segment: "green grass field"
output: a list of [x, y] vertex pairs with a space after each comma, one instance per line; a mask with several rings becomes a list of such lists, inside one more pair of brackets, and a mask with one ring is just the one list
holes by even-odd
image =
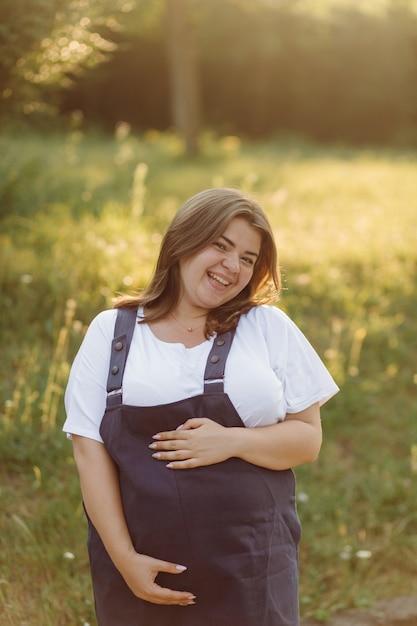
[[1, 626], [73, 626], [95, 624], [86, 550], [86, 529], [71, 446], [60, 431], [64, 419], [63, 394], [70, 365], [86, 327], [97, 311], [111, 306], [113, 295], [143, 287], [151, 273], [162, 232], [181, 201], [206, 186], [238, 186], [254, 194], [266, 210], [276, 232], [285, 284], [280, 305], [298, 323], [322, 356], [342, 389], [323, 409], [324, 445], [318, 462], [296, 469], [303, 536], [300, 551], [301, 613], [325, 621], [336, 609], [368, 606], [378, 599], [417, 593], [417, 427], [416, 412], [417, 370], [417, 153], [315, 146], [288, 138], [253, 145], [231, 137], [202, 139], [202, 156], [191, 161], [184, 155], [176, 136], [153, 132], [134, 138], [122, 125], [113, 139], [77, 131], [62, 135], [3, 135], [0, 139], [0, 282], [1, 286], [0, 441], [0, 606]]

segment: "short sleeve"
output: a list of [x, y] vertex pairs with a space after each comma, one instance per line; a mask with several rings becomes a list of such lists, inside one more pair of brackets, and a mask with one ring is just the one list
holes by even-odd
[[106, 405], [106, 388], [112, 341], [117, 311], [112, 309], [101, 313], [94, 319], [89, 327], [72, 366], [65, 394], [66, 421], [63, 426], [63, 431], [69, 436], [76, 434], [102, 442], [99, 430]]
[[283, 312], [279, 309], [270, 306], [271, 313], [268, 317], [268, 342], [270, 346], [270, 355], [273, 369], [283, 385], [284, 400], [287, 413], [296, 413], [305, 409], [317, 402], [322, 405], [340, 390], [316, 351], [303, 333], [293, 321]]

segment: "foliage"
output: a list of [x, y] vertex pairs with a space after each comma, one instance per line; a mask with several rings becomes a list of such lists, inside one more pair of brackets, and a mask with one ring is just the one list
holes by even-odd
[[35, 43], [48, 34], [52, 28], [56, 12], [64, 9], [66, 2], [62, 0], [4, 0], [0, 6], [1, 40], [2, 54], [0, 60], [2, 78], [6, 71], [13, 67], [18, 59], [25, 56]]
[[88, 322], [100, 310], [110, 306], [115, 292], [136, 290], [145, 284], [151, 272], [161, 235], [176, 208], [190, 195], [212, 185], [239, 186], [255, 194], [267, 211], [277, 236], [286, 287], [279, 305], [300, 325], [325, 360], [343, 390], [323, 408], [324, 446], [318, 463], [297, 469], [299, 511], [304, 529], [300, 553], [302, 614], [325, 620], [337, 609], [368, 605], [378, 599], [417, 592], [415, 552], [417, 546], [415, 385], [417, 381], [415, 320], [417, 259], [415, 236], [417, 225], [416, 153], [401, 151], [374, 151], [318, 146], [285, 138], [264, 143], [241, 142], [237, 137], [202, 136], [202, 156], [192, 161], [184, 156], [181, 143], [175, 135], [150, 132], [141, 137], [132, 134], [127, 125], [119, 125], [113, 139], [74, 130], [65, 135], [6, 135], [0, 138], [1, 274], [2, 313], [0, 331], [3, 358], [0, 364], [0, 508], [0, 609], [4, 625], [69, 626], [94, 623], [85, 541], [86, 529], [70, 444], [59, 430], [64, 419], [62, 399], [69, 368]]
[[[222, 132], [242, 134], [253, 137], [264, 137], [285, 129], [327, 141], [336, 139], [358, 143], [393, 143], [414, 145], [417, 140], [416, 125], [416, 64], [417, 16], [415, 3], [390, 1], [369, 4], [326, 0], [320, 3], [298, 2], [249, 2], [190, 0], [189, 5], [193, 20], [200, 62], [200, 82], [205, 126]], [[149, 127], [169, 129], [169, 78], [166, 65], [166, 43], [161, 12], [150, 24], [148, 29], [137, 34], [130, 29], [108, 64], [82, 78], [63, 98], [63, 111], [81, 108], [87, 119], [109, 127], [122, 118], [142, 130]], [[132, 76], [139, 87], [131, 90]]]
[[359, 142], [390, 142], [401, 132], [407, 134], [409, 140], [415, 139], [415, 109], [416, 97], [414, 76], [416, 71], [415, 45], [417, 34], [416, 6], [411, 3], [384, 2], [377, 11], [364, 11], [363, 3], [343, 2], [321, 2], [268, 3], [260, 10], [243, 10], [235, 3], [216, 0], [204, 4], [206, 17], [200, 35], [204, 99], [208, 123], [235, 133], [243, 132], [252, 136], [266, 136], [283, 129], [309, 135], [322, 140], [338, 139]]
[[0, 59], [0, 113], [13, 111], [14, 117], [23, 115], [55, 113], [59, 90], [68, 88], [72, 83], [73, 77], [82, 73], [82, 69], [90, 69], [103, 62], [115, 48], [114, 33], [120, 30], [119, 16], [129, 12], [133, 6], [127, 1], [87, 0], [5, 0], [0, 9], [0, 44], [2, 51]]
[[[416, 145], [417, 139], [417, 91], [416, 80], [417, 2], [413, 0], [385, 0], [358, 3], [351, 0], [291, 0], [250, 2], [246, 0], [186, 0], [198, 47], [200, 88], [205, 127], [224, 133], [243, 134], [250, 137], [267, 137], [284, 130], [303, 134], [324, 141], [340, 140], [360, 144]], [[69, 3], [58, 0], [6, 0], [0, 9], [0, 39], [3, 49], [0, 58], [0, 115], [9, 121], [18, 117], [39, 124], [43, 113], [66, 114], [80, 110], [89, 124], [111, 129], [122, 119], [142, 131], [150, 127], [165, 130], [171, 126], [170, 103], [171, 95], [167, 56], [166, 5], [164, 0], [73, 0]]]

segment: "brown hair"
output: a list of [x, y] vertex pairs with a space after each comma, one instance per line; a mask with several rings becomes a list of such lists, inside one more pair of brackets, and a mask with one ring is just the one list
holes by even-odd
[[[124, 307], [132, 308], [145, 307], [145, 321], [155, 321], [164, 317], [174, 308], [178, 301], [180, 290], [180, 280], [179, 265], [180, 260], [192, 256], [210, 244], [225, 231], [231, 220], [238, 217], [244, 219], [261, 233], [261, 246], [252, 277], [247, 286], [231, 300], [212, 310], [208, 314], [205, 332], [207, 337], [214, 332], [221, 333], [236, 327], [240, 316], [262, 302], [272, 301], [272, 287], [277, 296], [281, 286], [281, 280], [277, 257], [277, 252], [271, 227], [261, 207], [250, 197], [235, 189], [223, 188], [213, 188], [201, 192], [188, 199], [174, 217], [163, 239], [154, 275], [146, 289], [136, 296], [120, 296], [115, 303], [115, 308]], [[269, 294], [260, 299], [261, 292], [269, 286]]]

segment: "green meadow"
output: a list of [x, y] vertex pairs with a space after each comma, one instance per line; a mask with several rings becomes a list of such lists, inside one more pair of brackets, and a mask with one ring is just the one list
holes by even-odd
[[65, 134], [4, 134], [0, 138], [0, 269], [1, 300], [0, 333], [0, 608], [2, 626], [91, 626], [95, 624], [86, 548], [86, 527], [70, 443], [60, 431], [64, 420], [63, 395], [70, 366], [88, 323], [98, 311], [112, 306], [114, 294], [143, 288], [152, 271], [161, 236], [173, 213], [189, 195], [211, 186], [237, 186], [255, 195], [267, 212], [276, 234], [285, 284], [279, 304], [305, 332], [337, 380], [342, 391], [323, 408], [324, 443], [318, 462], [295, 469], [298, 485], [298, 510], [304, 528], [300, 551], [300, 598], [302, 615], [325, 621], [337, 610], [369, 606], [379, 599], [417, 593], [417, 215], [417, 152], [321, 146], [285, 137], [254, 144], [232, 137], [203, 136], [201, 156], [190, 160], [175, 135], [150, 132], [138, 138], [122, 123], [112, 138], [75, 129]]

